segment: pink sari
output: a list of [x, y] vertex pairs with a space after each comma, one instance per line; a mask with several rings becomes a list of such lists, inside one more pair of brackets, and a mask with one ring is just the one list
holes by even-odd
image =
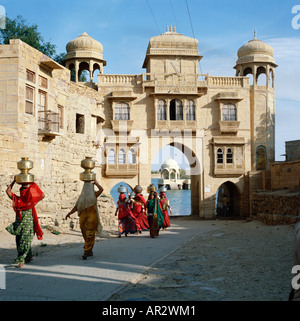
[[165, 196], [165, 198], [160, 200], [160, 203], [162, 211], [164, 218], [164, 223], [162, 227], [162, 228], [166, 228], [171, 226], [168, 212], [167, 208], [167, 204], [165, 204], [167, 200], [167, 199], [164, 193], [160, 194]]

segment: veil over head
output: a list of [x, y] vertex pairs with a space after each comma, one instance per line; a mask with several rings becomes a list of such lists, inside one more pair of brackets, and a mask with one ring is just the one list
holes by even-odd
[[90, 182], [84, 182], [84, 184], [80, 195], [76, 203], [76, 204], [77, 209], [79, 217], [83, 210], [93, 206], [95, 209], [97, 215], [98, 221], [98, 225], [97, 229], [98, 233], [101, 233], [102, 229], [102, 225], [101, 225], [99, 212], [97, 204], [97, 198], [95, 194], [94, 187], [94, 185]]

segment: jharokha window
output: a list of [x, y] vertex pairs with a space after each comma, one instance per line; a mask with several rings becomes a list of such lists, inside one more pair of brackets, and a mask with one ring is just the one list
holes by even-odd
[[237, 113], [236, 106], [233, 104], [224, 104], [222, 108], [222, 121], [236, 121], [237, 119]]
[[115, 120], [130, 120], [130, 112], [129, 105], [126, 103], [117, 103], [115, 107]]

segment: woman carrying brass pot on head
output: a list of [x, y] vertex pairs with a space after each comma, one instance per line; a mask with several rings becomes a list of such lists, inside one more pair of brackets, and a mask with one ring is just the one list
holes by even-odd
[[[100, 196], [103, 191], [103, 189], [99, 184], [97, 180], [95, 180], [94, 183], [86, 181], [83, 186], [82, 191], [73, 209], [66, 215], [65, 219], [69, 219], [70, 215], [77, 211], [79, 216], [80, 228], [85, 242], [84, 247], [84, 253], [82, 257], [84, 259], [90, 256], [93, 256], [93, 248], [95, 241], [95, 236], [96, 232], [101, 233], [102, 228], [97, 204], [97, 197]], [[98, 189], [97, 193], [94, 190], [94, 185], [96, 185]]]
[[[99, 197], [103, 191], [103, 188], [99, 184], [96, 178], [96, 174], [90, 171], [95, 167], [95, 161], [93, 161], [91, 157], [87, 157], [81, 161], [81, 166], [86, 170], [82, 173], [80, 173], [80, 180], [85, 181], [80, 195], [73, 209], [66, 215], [65, 219], [69, 219], [70, 215], [77, 211], [79, 216], [80, 228], [85, 242], [84, 247], [84, 253], [82, 257], [84, 259], [88, 259], [86, 258], [93, 255], [93, 248], [95, 241], [95, 236], [96, 232], [101, 233], [102, 229], [97, 203], [97, 197]], [[94, 190], [94, 185], [97, 185], [98, 190], [96, 193]]]
[[[31, 247], [31, 244], [35, 233], [38, 239], [42, 240], [43, 233], [40, 227], [35, 205], [44, 198], [44, 194], [40, 189], [36, 183], [34, 183], [34, 175], [27, 173], [29, 169], [33, 168], [33, 162], [27, 158], [23, 158], [18, 164], [18, 168], [21, 170], [21, 174], [16, 175], [12, 183], [8, 187], [6, 191], [7, 195], [12, 201], [12, 206], [16, 213], [16, 218], [15, 222], [9, 225], [6, 229], [9, 233], [16, 236], [16, 243], [18, 255], [14, 262], [20, 268], [24, 267], [25, 263], [29, 263], [33, 258]], [[16, 182], [21, 185], [20, 190], [20, 195], [18, 196], [11, 192], [15, 183]]]

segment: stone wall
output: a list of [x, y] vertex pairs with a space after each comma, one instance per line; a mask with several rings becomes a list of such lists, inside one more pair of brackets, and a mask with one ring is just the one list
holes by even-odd
[[271, 189], [299, 189], [300, 187], [300, 160], [296, 160], [298, 161], [279, 162], [271, 164], [270, 163], [271, 173]]
[[266, 191], [256, 192], [252, 195], [251, 208], [251, 218], [256, 219], [270, 225], [283, 224], [292, 224], [300, 220], [300, 191], [295, 192], [291, 192], [287, 190], [279, 190], [277, 191]]

